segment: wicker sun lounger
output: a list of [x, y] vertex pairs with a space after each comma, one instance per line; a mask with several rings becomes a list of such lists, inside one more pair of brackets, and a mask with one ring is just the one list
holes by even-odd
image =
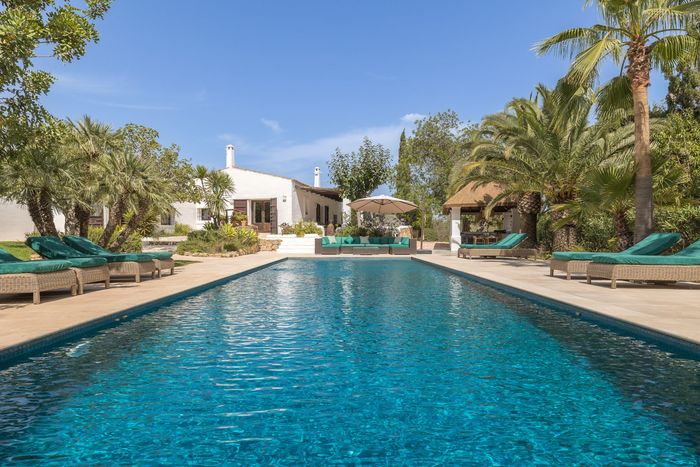
[[75, 272], [70, 269], [70, 262], [46, 260], [42, 261], [22, 261], [0, 248], [0, 294], [10, 294], [33, 293], [33, 304], [40, 304], [40, 292], [59, 289], [69, 289], [72, 295], [76, 295], [78, 286]]
[[676, 244], [681, 237], [679, 233], [653, 233], [635, 245], [620, 253], [582, 252], [554, 252], [550, 264], [550, 276], [554, 276], [554, 271], [563, 271], [566, 275], [566, 279], [570, 280], [572, 275], [586, 275], [588, 266], [593, 258], [597, 255], [609, 255], [613, 254], [632, 255], [659, 255]]
[[458, 250], [458, 257], [462, 257], [471, 259], [475, 257], [498, 257], [525, 258], [537, 255], [537, 249], [521, 248], [517, 247], [527, 238], [527, 234], [521, 233], [519, 234], [510, 234], [499, 242], [489, 245], [478, 245], [462, 244]]
[[616, 288], [618, 280], [650, 282], [676, 282], [680, 281], [693, 282], [700, 282], [700, 240], [674, 255], [666, 256], [620, 255], [600, 255], [595, 257], [588, 266], [587, 275], [588, 284], [597, 279], [606, 279], [611, 280], [611, 288]]
[[[100, 256], [108, 258], [113, 257], [123, 256], [122, 254], [112, 252], [103, 248], [84, 237], [76, 236], [65, 236], [62, 241], [72, 248], [86, 254]], [[128, 253], [128, 255], [138, 255], [138, 257], [144, 256], [149, 258], [153, 261], [159, 278], [162, 277], [162, 271], [169, 269], [171, 276], [174, 272], [174, 266], [175, 262], [172, 258], [172, 253], [167, 251], [155, 251], [157, 252], [134, 253]]]

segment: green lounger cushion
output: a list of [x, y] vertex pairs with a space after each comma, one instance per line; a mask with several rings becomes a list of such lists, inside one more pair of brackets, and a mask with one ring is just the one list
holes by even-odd
[[54, 272], [65, 270], [70, 268], [70, 263], [60, 260], [52, 260], [24, 261], [20, 260], [4, 250], [0, 248], [0, 274], [11, 274], [34, 273], [36, 274]]
[[464, 244], [460, 245], [460, 248], [471, 249], [511, 249], [515, 247], [524, 241], [528, 234], [520, 233], [511, 233], [499, 241], [495, 243], [491, 244]]
[[700, 239], [688, 247], [673, 255], [667, 256], [635, 255], [620, 254], [614, 255], [597, 255], [592, 261], [595, 263], [616, 264], [637, 265], [700, 265]]
[[156, 259], [170, 259], [173, 253], [167, 252], [139, 253], [115, 253], [103, 248], [86, 238], [78, 236], [65, 236], [62, 241], [70, 247], [85, 254], [100, 256], [106, 258], [109, 263], [118, 262], [147, 262]]
[[46, 236], [44, 237], [30, 237], [26, 239], [26, 244], [35, 251], [44, 257], [49, 259], [66, 260], [71, 263], [71, 267], [83, 268], [99, 266], [103, 265], [107, 263], [107, 259], [97, 256], [84, 254], [66, 245], [55, 237]]
[[633, 246], [619, 253], [593, 252], [553, 252], [553, 259], [568, 261], [576, 260], [581, 261], [590, 261], [598, 255], [613, 255], [617, 254], [624, 255], [658, 255], [669, 249], [679, 241], [681, 237], [679, 233], [653, 233]]

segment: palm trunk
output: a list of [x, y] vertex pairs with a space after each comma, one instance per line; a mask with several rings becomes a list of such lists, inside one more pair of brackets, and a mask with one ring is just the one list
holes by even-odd
[[119, 234], [115, 240], [110, 244], [109, 249], [113, 251], [118, 251], [133, 233], [137, 230], [141, 223], [148, 213], [148, 203], [144, 201], [139, 203], [137, 211], [133, 213], [123, 230]]
[[46, 188], [42, 188], [39, 194], [39, 211], [43, 221], [45, 232], [43, 235], [53, 236], [58, 237], [58, 232], [55, 226], [53, 211], [53, 207], [50, 194]]
[[625, 211], [615, 211], [613, 214], [613, 220], [617, 245], [620, 251], [627, 249], [634, 244], [634, 236], [628, 225]]
[[66, 235], [74, 235], [78, 232], [79, 228], [79, 224], [76, 211], [77, 205], [73, 205], [68, 209], [64, 211], [65, 220], [64, 225], [64, 230]]
[[[575, 245], [577, 241], [577, 233], [574, 225], [567, 224], [557, 229], [553, 232], [553, 244], [552, 246], [554, 251], [570, 251]], [[566, 211], [551, 211], [551, 219], [553, 223], [556, 223], [569, 215]]]
[[126, 209], [126, 195], [122, 195], [114, 204], [114, 205], [110, 207], [108, 221], [103, 233], [99, 241], [100, 246], [107, 248], [112, 236], [120, 224]]
[[91, 210], [87, 208], [82, 205], [76, 204], [75, 209], [75, 213], [78, 224], [78, 235], [82, 237], [87, 237], [89, 229], [89, 222]]
[[648, 95], [650, 64], [648, 52], [642, 38], [630, 45], [628, 52], [629, 65], [628, 70], [628, 76], [631, 82], [634, 109], [635, 137], [634, 153], [636, 165], [635, 182], [635, 204], [636, 212], [635, 219], [634, 238], [635, 242], [639, 242], [653, 231], [654, 216], [653, 209], [652, 172], [650, 149], [650, 123]]
[[44, 220], [39, 208], [38, 196], [33, 193], [26, 198], [26, 204], [31, 218], [34, 224], [36, 230], [41, 236], [47, 235]]
[[523, 248], [534, 248], [537, 244], [537, 225], [538, 215], [541, 209], [541, 194], [536, 192], [527, 192], [522, 194], [518, 200], [517, 207], [518, 212], [522, 220], [522, 232], [527, 234], [527, 239], [522, 243]]

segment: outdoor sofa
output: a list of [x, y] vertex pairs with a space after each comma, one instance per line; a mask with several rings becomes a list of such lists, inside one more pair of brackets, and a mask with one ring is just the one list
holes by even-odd
[[481, 257], [504, 257], [525, 258], [537, 255], [537, 250], [530, 248], [519, 248], [519, 245], [527, 238], [527, 234], [521, 233], [511, 233], [498, 242], [493, 244], [461, 244], [457, 254], [460, 257], [468, 258]]
[[[70, 247], [85, 254], [107, 257], [122, 256], [120, 253], [115, 253], [103, 248], [86, 238], [78, 236], [65, 236], [62, 241]], [[167, 251], [156, 251], [158, 252], [135, 253], [127, 253], [131, 255], [147, 256], [154, 262], [158, 277], [162, 277], [162, 271], [169, 269], [171, 276], [174, 272], [174, 261], [172, 258], [172, 253]]]
[[618, 280], [650, 282], [675, 282], [679, 281], [694, 282], [700, 282], [700, 240], [699, 240], [677, 253], [667, 256], [637, 255], [620, 254], [614, 255], [596, 255], [588, 266], [587, 271], [587, 280], [588, 284], [597, 279], [611, 279], [611, 288], [616, 289]]
[[63, 289], [69, 289], [72, 295], [76, 295], [78, 286], [76, 274], [71, 268], [71, 264], [66, 261], [55, 260], [23, 261], [0, 248], [0, 294], [33, 293], [33, 304], [39, 304], [41, 292], [50, 290]]
[[[155, 265], [151, 258], [138, 254], [91, 255], [89, 255], [74, 249], [65, 244], [58, 237], [43, 236], [45, 237], [29, 237], [26, 241], [27, 245], [42, 256], [49, 259], [64, 259], [72, 263], [77, 262], [102, 261], [107, 275], [107, 281], [110, 277], [129, 276], [134, 276], [135, 282], [139, 283], [143, 275], [150, 274], [153, 279], [155, 275]], [[82, 283], [102, 282], [102, 274], [96, 274], [87, 281], [87, 279]]]
[[582, 275], [586, 275], [588, 266], [593, 259], [599, 255], [658, 255], [669, 249], [680, 240], [681, 235], [677, 233], [653, 233], [633, 246], [619, 253], [583, 252], [554, 252], [550, 262], [550, 276], [554, 276], [554, 271], [562, 271], [566, 273], [566, 279], [570, 280], [572, 275], [577, 274]]
[[352, 254], [382, 254], [405, 255], [415, 254], [417, 249], [416, 240], [405, 237], [370, 237], [348, 236], [325, 236], [315, 240], [315, 253], [325, 255]]

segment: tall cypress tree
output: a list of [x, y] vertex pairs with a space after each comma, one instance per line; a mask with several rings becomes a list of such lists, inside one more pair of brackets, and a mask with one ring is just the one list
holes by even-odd
[[398, 160], [396, 168], [395, 183], [395, 196], [399, 198], [408, 198], [410, 191], [411, 178], [410, 163], [410, 157], [407, 145], [405, 129], [401, 133], [398, 155]]

